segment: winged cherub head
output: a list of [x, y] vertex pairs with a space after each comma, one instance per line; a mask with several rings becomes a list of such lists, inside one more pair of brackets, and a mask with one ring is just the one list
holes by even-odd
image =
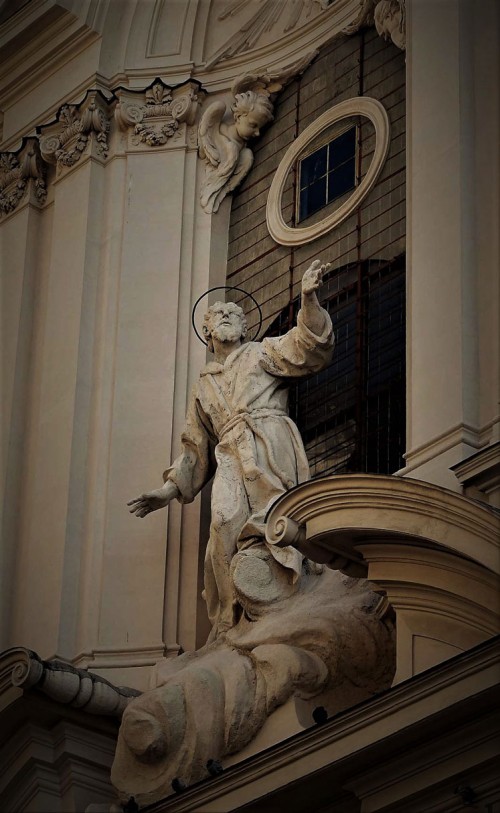
[[269, 98], [264, 94], [250, 90], [236, 94], [234, 103], [231, 107], [234, 117], [236, 130], [241, 139], [245, 141], [260, 134], [260, 128], [273, 119], [273, 106]]

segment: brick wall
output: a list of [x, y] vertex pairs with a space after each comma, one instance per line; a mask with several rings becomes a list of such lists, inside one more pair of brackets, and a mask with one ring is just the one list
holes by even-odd
[[[228, 284], [241, 287], [253, 294], [263, 309], [264, 330], [299, 291], [301, 277], [308, 264], [317, 257], [332, 263], [334, 269], [359, 260], [390, 260], [404, 251], [405, 237], [405, 70], [404, 53], [378, 36], [372, 28], [351, 37], [342, 36], [323, 49], [301, 78], [287, 86], [275, 105], [275, 120], [253, 146], [255, 157], [253, 168], [233, 198], [229, 243]], [[386, 109], [391, 123], [391, 141], [388, 157], [376, 184], [357, 210], [337, 228], [307, 245], [291, 248], [277, 245], [268, 234], [265, 212], [268, 192], [275, 172], [287, 149], [298, 135], [321, 114], [338, 102], [359, 95], [367, 95], [380, 100]], [[374, 145], [371, 124], [361, 119], [361, 178], [369, 165]], [[283, 198], [283, 212], [286, 223], [294, 224], [294, 177], [290, 172]], [[250, 327], [256, 323], [257, 312], [248, 308], [248, 300], [241, 303], [246, 308]], [[305, 222], [323, 218], [330, 211], [327, 207]]]

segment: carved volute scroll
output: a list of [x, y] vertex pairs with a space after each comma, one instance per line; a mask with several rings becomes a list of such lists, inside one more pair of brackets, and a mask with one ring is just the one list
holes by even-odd
[[29, 195], [30, 202], [41, 206], [45, 201], [47, 193], [44, 167], [41, 159], [39, 145], [36, 138], [27, 138], [18, 152], [0, 152], [0, 215], [8, 214], [16, 209], [23, 200]]
[[39, 128], [41, 154], [44, 160], [57, 166], [58, 172], [64, 167], [71, 167], [79, 161], [84, 153], [92, 154], [97, 158], [102, 160], [107, 157], [109, 148], [108, 137], [110, 126], [110, 103], [99, 91], [93, 90], [87, 93], [83, 102], [79, 104], [64, 104], [59, 110], [55, 122]]
[[176, 142], [181, 136], [181, 125], [186, 125], [185, 129], [191, 127], [195, 122], [199, 106], [204, 95], [198, 82], [190, 81], [174, 88], [167, 86], [161, 79], [157, 78], [145, 91], [138, 92], [119, 87], [115, 93], [119, 100], [115, 110], [115, 119], [122, 131], [130, 131], [130, 141], [133, 146], [146, 145], [150, 147], [159, 147], [167, 145], [171, 140]]

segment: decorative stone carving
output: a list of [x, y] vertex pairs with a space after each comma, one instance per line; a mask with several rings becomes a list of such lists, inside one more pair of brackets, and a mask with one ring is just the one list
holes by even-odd
[[174, 88], [168, 86], [158, 77], [144, 93], [140, 92], [141, 100], [126, 95], [134, 92], [119, 87], [115, 92], [120, 101], [115, 110], [115, 119], [122, 130], [134, 127], [134, 133], [131, 140], [134, 145], [143, 144], [153, 147], [163, 146], [176, 135], [181, 123], [193, 126], [204, 92], [196, 81], [190, 81]]
[[235, 303], [214, 303], [205, 317], [203, 332], [216, 360], [207, 364], [194, 391], [183, 436], [183, 452], [164, 474], [164, 486], [130, 501], [131, 512], [142, 518], [174, 499], [189, 503], [216, 470], [212, 490], [211, 527], [205, 562], [205, 597], [213, 628], [207, 644], [196, 652], [186, 653], [159, 666], [159, 686], [130, 702], [124, 714], [111, 778], [123, 802], [133, 796], [140, 807], [160, 799], [182, 784], [189, 784], [209, 775], [208, 765], [247, 746], [273, 710], [294, 695], [307, 699], [329, 691], [329, 714], [389, 686], [394, 668], [392, 620], [385, 613], [386, 603], [365, 583], [317, 566], [289, 546], [268, 545], [265, 540], [265, 511], [279, 496], [309, 476], [303, 443], [287, 413], [285, 380], [321, 370], [331, 357], [332, 328], [329, 316], [320, 306], [316, 294], [326, 267], [316, 260], [302, 278], [302, 307], [296, 327], [283, 336], [242, 345], [246, 329], [242, 311]]
[[39, 128], [40, 136], [40, 148], [42, 156], [47, 162], [57, 165], [59, 169], [72, 166], [78, 162], [83, 154], [91, 144], [95, 143], [96, 158], [106, 159], [108, 152], [108, 135], [110, 127], [109, 111], [110, 107], [109, 103], [100, 91], [89, 91], [81, 104], [64, 104], [60, 109], [57, 116], [56, 122]]
[[374, 22], [378, 34], [387, 40], [391, 39], [394, 44], [399, 48], [404, 50], [406, 46], [406, 17], [405, 0], [380, 0], [376, 5], [374, 11]]
[[[361, 0], [359, 13], [355, 19], [343, 29], [342, 33], [350, 35], [355, 33], [363, 26], [375, 25], [378, 34], [386, 40], [390, 39], [399, 48], [404, 50], [406, 46], [406, 17], [405, 0]], [[330, 5], [334, 0], [321, 0], [322, 4]]]
[[0, 153], [0, 214], [7, 214], [14, 211], [27, 193], [32, 189], [34, 201], [40, 205], [44, 203], [47, 195], [44, 166], [40, 156], [38, 141], [34, 138], [26, 138], [19, 152], [6, 152]]
[[367, 577], [387, 598], [396, 614], [397, 644], [397, 667], [395, 683], [404, 680], [497, 634], [500, 630], [500, 518], [497, 511], [446, 489], [410, 478], [376, 475], [356, 474], [331, 476], [302, 484], [276, 501], [267, 516], [266, 537], [269, 544], [292, 546], [313, 560], [350, 575]]
[[120, 718], [129, 701], [141, 693], [133, 689], [115, 687], [103, 678], [85, 670], [78, 669], [64, 662], [56, 660], [44, 661], [32, 650], [21, 648], [14, 648], [3, 653], [2, 664], [3, 671], [9, 669], [11, 685], [26, 690], [35, 688], [57, 701], [95, 714], [112, 715]]
[[[238, 54], [244, 53], [252, 49], [258, 44], [264, 33], [270, 30], [277, 22], [281, 23], [281, 30], [285, 34], [295, 29], [304, 11], [306, 18], [309, 18], [314, 7], [310, 0], [297, 0], [293, 2], [286, 0], [264, 0], [249, 20], [242, 24], [237, 32], [207, 60], [206, 68], [210, 69], [220, 62], [229, 59]], [[219, 23], [249, 8], [248, 0], [233, 0], [228, 2], [217, 16]], [[327, 7], [322, 0], [314, 0], [323, 10]]]
[[251, 149], [246, 146], [249, 140], [258, 136], [262, 127], [273, 119], [273, 103], [278, 93], [290, 80], [304, 71], [317, 53], [315, 50], [277, 74], [262, 73], [258, 74], [246, 74], [235, 81], [232, 88], [234, 100], [229, 109], [222, 100], [213, 102], [204, 112], [199, 127], [199, 156], [206, 161], [207, 166], [200, 196], [202, 207], [208, 214], [217, 212], [223, 199], [239, 185], [251, 169], [254, 158]]

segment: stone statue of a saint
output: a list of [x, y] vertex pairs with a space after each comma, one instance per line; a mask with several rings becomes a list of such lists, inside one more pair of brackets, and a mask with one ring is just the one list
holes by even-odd
[[290, 380], [319, 371], [328, 363], [334, 345], [330, 316], [320, 307], [316, 293], [327, 266], [316, 260], [302, 277], [302, 307], [295, 327], [281, 337], [245, 343], [246, 325], [242, 310], [234, 304], [215, 303], [205, 316], [203, 332], [215, 358], [205, 366], [192, 395], [182, 440], [184, 450], [165, 473], [163, 486], [130, 501], [130, 511], [140, 518], [176, 499], [189, 503], [213, 475], [210, 536], [205, 561], [205, 595], [213, 631], [204, 647], [158, 663], [156, 687], [131, 700], [124, 711], [111, 777], [122, 802], [133, 796], [141, 806], [157, 801], [179, 788], [208, 776], [208, 764], [242, 750], [252, 740], [276, 708], [292, 698], [325, 705], [330, 715], [389, 686], [394, 672], [394, 631], [391, 619], [381, 609], [381, 599], [366, 582], [309, 562], [296, 549], [266, 543], [264, 523], [267, 509], [283, 492], [310, 477], [300, 433], [287, 415], [287, 388]]
[[301, 575], [302, 555], [292, 547], [266, 546], [264, 520], [271, 502], [288, 489], [309, 478], [309, 467], [300, 434], [287, 413], [288, 385], [290, 379], [307, 376], [324, 368], [330, 360], [334, 341], [330, 317], [318, 302], [316, 291], [328, 266], [316, 259], [302, 277], [302, 305], [295, 327], [280, 337], [245, 343], [246, 323], [242, 309], [233, 303], [212, 305], [205, 316], [203, 333], [215, 358], [203, 369], [190, 401], [183, 438], [183, 451], [164, 474], [164, 487], [143, 494], [129, 503], [131, 512], [140, 517], [165, 506], [174, 498], [189, 503], [213, 475], [210, 536], [205, 559], [205, 596], [210, 620], [213, 626], [212, 638], [233, 627], [242, 609], [234, 588], [230, 565], [236, 552], [245, 551], [261, 556], [268, 551], [288, 573], [292, 583]]

